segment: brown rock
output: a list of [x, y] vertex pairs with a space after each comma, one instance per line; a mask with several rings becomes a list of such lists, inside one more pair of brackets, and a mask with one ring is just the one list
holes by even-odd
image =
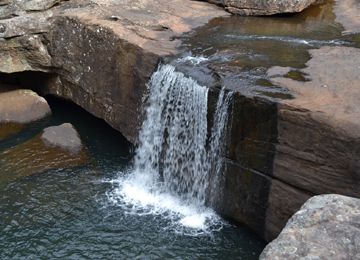
[[[176, 53], [180, 42], [176, 37], [197, 27], [204, 24], [214, 17], [229, 15], [217, 7], [203, 2], [177, 0], [173, 1], [159, 0], [124, 0], [116, 1], [106, 0], [46, 1], [35, 0], [31, 1], [17, 1], [0, 6], [0, 15], [2, 8], [11, 8], [9, 19], [0, 21], [0, 72], [9, 73], [27, 71], [37, 71], [48, 72], [50, 78], [38, 90], [45, 94], [52, 94], [69, 99], [96, 116], [102, 118], [119, 131], [130, 141], [136, 142], [142, 115], [142, 100], [147, 91], [146, 84], [161, 58]], [[35, 12], [31, 10], [45, 10]], [[25, 4], [20, 6], [20, 2]]]
[[288, 78], [272, 78], [274, 83], [287, 88], [292, 92], [295, 98], [291, 100], [284, 100], [279, 106], [279, 143], [274, 165], [274, 176], [297, 187], [317, 194], [326, 193], [337, 193], [352, 196], [359, 197], [360, 171], [358, 160], [360, 153], [360, 109], [359, 105], [360, 95], [360, 90], [359, 86], [360, 78], [359, 70], [360, 66], [360, 49], [345, 47], [324, 47], [318, 50], [311, 50], [312, 59], [307, 63], [307, 67], [302, 70], [312, 80], [304, 82], [292, 80]]
[[225, 175], [224, 201], [217, 209], [227, 216], [246, 224], [269, 242], [278, 235], [290, 216], [296, 212], [309, 197], [325, 193], [335, 193], [360, 198], [360, 192], [360, 109], [359, 105], [360, 95], [359, 75], [360, 49], [345, 47], [324, 47], [310, 52], [312, 57], [306, 68], [301, 70], [307, 77], [307, 81], [298, 81], [278, 76], [288, 72], [289, 68], [272, 68], [269, 72], [273, 83], [289, 91], [293, 99], [273, 99], [240, 90], [234, 97], [235, 101], [230, 126]]
[[7, 92], [0, 93], [0, 123], [6, 123], [8, 122], [24, 124], [41, 119], [45, 117], [51, 113], [50, 108], [45, 99], [39, 96], [34, 92], [30, 90], [21, 89]]

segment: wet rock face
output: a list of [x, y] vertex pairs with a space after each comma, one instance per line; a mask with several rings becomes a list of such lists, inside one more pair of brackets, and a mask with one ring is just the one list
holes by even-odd
[[0, 93], [0, 123], [15, 123], [24, 124], [32, 122], [43, 118], [49, 115], [51, 111], [49, 106], [45, 99], [39, 96], [34, 92], [30, 90], [21, 89], [5, 92]]
[[268, 72], [270, 79], [274, 84], [287, 90], [293, 99], [275, 100], [239, 93], [235, 95], [234, 107], [231, 119], [228, 147], [225, 164], [225, 176], [224, 203], [217, 209], [222, 213], [249, 226], [268, 241], [272, 240], [279, 234], [289, 218], [301, 207], [306, 200], [315, 195], [333, 193], [360, 198], [360, 112], [359, 108], [360, 92], [359, 85], [360, 49], [348, 47], [324, 47], [310, 51], [312, 57], [301, 71], [306, 77], [306, 81], [296, 80], [282, 76], [287, 74], [289, 68], [271, 68]]
[[225, 6], [226, 10], [232, 13], [240, 15], [271, 15], [283, 13], [294, 13], [302, 11], [311, 5], [322, 2], [324, 1], [320, 0], [259, 0], [207, 0], [208, 2], [213, 3]]
[[79, 135], [73, 126], [69, 123], [64, 123], [64, 124], [57, 126], [48, 127], [44, 129], [41, 138], [44, 142], [45, 144], [50, 146], [54, 146], [67, 150], [72, 153], [77, 154], [81, 151], [82, 147], [82, 144]]
[[309, 199], [293, 217], [289, 221], [279, 237], [267, 246], [260, 257], [261, 260], [270, 259], [360, 259], [360, 231], [359, 227], [360, 219], [360, 200], [354, 198], [337, 195], [321, 195]]

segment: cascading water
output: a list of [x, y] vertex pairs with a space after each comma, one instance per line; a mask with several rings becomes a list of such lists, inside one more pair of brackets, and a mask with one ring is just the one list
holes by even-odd
[[121, 178], [112, 182], [120, 184], [110, 196], [111, 200], [118, 204], [123, 205], [128, 213], [145, 214], [160, 214], [169, 216], [177, 231], [188, 233], [187, 228], [191, 228], [190, 234], [202, 233], [221, 227], [223, 221], [210, 209], [205, 207], [206, 202], [213, 202], [212, 197], [216, 197], [221, 180], [221, 155], [223, 148], [225, 127], [227, 123], [228, 108], [231, 100], [231, 94], [226, 94], [223, 89], [220, 94], [214, 117], [214, 121], [208, 146], [207, 141], [208, 126], [207, 121], [208, 88], [199, 85], [193, 79], [185, 77], [182, 73], [176, 72], [174, 67], [170, 65], [161, 65], [153, 75], [149, 83], [150, 94], [146, 111], [146, 118], [142, 126], [139, 137], [140, 144], [136, 154], [133, 168], [126, 179]]
[[209, 185], [208, 198], [208, 202], [211, 206], [215, 206], [217, 202], [221, 202], [221, 198], [223, 183], [223, 176], [221, 170], [223, 166], [223, 162], [224, 146], [226, 134], [226, 128], [228, 121], [228, 109], [232, 100], [233, 93], [231, 92], [226, 93], [224, 87], [220, 93], [217, 104], [216, 109], [214, 116], [214, 121], [211, 133], [210, 140], [210, 148], [208, 152], [207, 161], [208, 169], [208, 174], [210, 174]]

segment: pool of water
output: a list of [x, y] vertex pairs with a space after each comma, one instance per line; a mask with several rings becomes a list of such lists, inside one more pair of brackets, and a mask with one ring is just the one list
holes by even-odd
[[[49, 118], [28, 126], [18, 133], [0, 142], [0, 238], [0, 259], [167, 259], [256, 259], [265, 245], [263, 241], [247, 229], [224, 220], [210, 212], [211, 219], [218, 218], [216, 224], [206, 223], [210, 229], [188, 225], [195, 222], [191, 218], [192, 208], [173, 198], [164, 198], [148, 197], [149, 194], [133, 194], [124, 198], [121, 192], [121, 187], [125, 186], [130, 189], [128, 179], [133, 149], [119, 133], [108, 126], [104, 122], [93, 117], [72, 104], [53, 99], [49, 99], [54, 114]], [[26, 156], [32, 156], [31, 151], [19, 155], [18, 162], [10, 167], [4, 159], [6, 152], [32, 139], [46, 126], [59, 124], [64, 122], [71, 122], [77, 129], [86, 148], [87, 159], [79, 165], [67, 167], [63, 165], [33, 174], [23, 174], [22, 167]], [[145, 201], [143, 207], [132, 207], [132, 199]], [[190, 212], [184, 219], [186, 211]], [[4, 178], [10, 175], [14, 178]]]
[[341, 46], [360, 47], [359, 34], [343, 34], [344, 27], [336, 21], [336, 17], [333, 11], [334, 1], [326, 1], [328, 3], [312, 7], [299, 14], [282, 15], [267, 17], [243, 17], [235, 16], [214, 19], [206, 25], [181, 38], [183, 42], [181, 54], [171, 61], [185, 74], [197, 79], [201, 84], [209, 86], [224, 86], [229, 89], [239, 91], [245, 95], [256, 95], [268, 98], [291, 98], [286, 89], [270, 84], [266, 75], [267, 69], [273, 66], [291, 67], [293, 72], [288, 76], [297, 80], [303, 80], [307, 76], [299, 74], [297, 70], [305, 67], [306, 62], [310, 59], [309, 50], [329, 46]]

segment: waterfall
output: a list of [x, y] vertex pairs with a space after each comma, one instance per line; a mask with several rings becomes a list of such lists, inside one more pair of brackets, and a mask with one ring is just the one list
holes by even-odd
[[152, 77], [149, 84], [150, 92], [149, 101], [149, 105], [146, 111], [146, 118], [143, 124], [139, 137], [140, 145], [137, 151], [137, 155], [135, 159], [135, 172], [145, 172], [152, 176], [152, 181], [157, 182], [162, 179], [164, 185], [167, 190], [182, 197], [186, 196], [186, 199], [197, 198], [200, 202], [204, 202], [207, 185], [206, 174], [206, 149], [207, 127], [207, 104], [208, 90], [206, 87], [200, 86], [193, 80], [185, 77], [182, 73], [176, 72], [174, 67], [170, 65], [162, 65], [159, 69]]
[[112, 200], [123, 205], [126, 209], [138, 214], [164, 214], [171, 217], [177, 227], [184, 226], [200, 230], [205, 230], [219, 225], [221, 221], [213, 211], [205, 207], [206, 203], [212, 204], [220, 188], [222, 177], [221, 171], [223, 151], [228, 114], [228, 108], [231, 101], [232, 95], [221, 90], [216, 107], [211, 134], [208, 140], [208, 88], [200, 85], [193, 79], [186, 77], [183, 73], [175, 71], [175, 67], [168, 65], [161, 65], [148, 82], [149, 94], [147, 102], [146, 115], [139, 136], [139, 146], [136, 152], [133, 169], [126, 180], [119, 180], [119, 187], [115, 191], [115, 196], [110, 196]]
[[207, 160], [208, 166], [208, 174], [210, 174], [208, 198], [208, 202], [211, 206], [215, 206], [215, 204], [221, 202], [224, 177], [222, 173], [223, 162], [223, 158], [226, 139], [225, 140], [227, 130], [228, 120], [229, 107], [233, 97], [233, 93], [231, 92], [226, 93], [224, 88], [222, 88], [218, 100], [214, 116], [214, 122], [212, 128], [210, 139], [210, 148], [208, 154]]

